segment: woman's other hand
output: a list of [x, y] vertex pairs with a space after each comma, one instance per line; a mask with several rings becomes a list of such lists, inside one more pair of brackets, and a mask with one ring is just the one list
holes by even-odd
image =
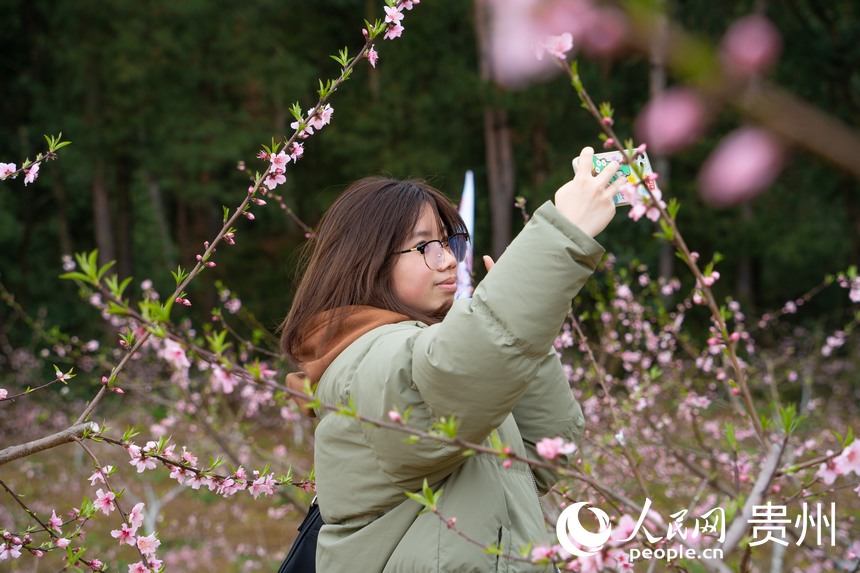
[[609, 181], [621, 166], [615, 161], [611, 162], [597, 175], [592, 174], [594, 149], [586, 146], [574, 161], [578, 161], [578, 169], [574, 178], [559, 188], [555, 195], [555, 204], [561, 213], [591, 237], [594, 237], [602, 231], [614, 217], [616, 207], [613, 198], [625, 181], [622, 177], [609, 185]]

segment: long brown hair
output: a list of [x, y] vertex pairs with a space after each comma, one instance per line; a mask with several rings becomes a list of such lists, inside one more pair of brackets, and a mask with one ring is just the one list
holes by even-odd
[[281, 326], [281, 347], [290, 360], [297, 364], [295, 354], [303, 339], [303, 329], [309, 321], [323, 312], [353, 305], [366, 305], [394, 311], [429, 324], [441, 321], [447, 308], [439, 315], [429, 315], [406, 305], [395, 296], [392, 274], [396, 258], [391, 254], [400, 249], [412, 232], [425, 206], [430, 206], [435, 212], [446, 234], [466, 233], [467, 229], [457, 210], [448, 198], [425, 182], [414, 180], [404, 181], [379, 177], [368, 177], [355, 182], [342, 193], [321, 219], [314, 237], [303, 247], [304, 260], [308, 261], [289, 312]]

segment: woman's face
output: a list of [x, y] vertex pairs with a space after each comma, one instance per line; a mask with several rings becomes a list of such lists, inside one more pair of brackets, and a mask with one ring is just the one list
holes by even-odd
[[[422, 254], [418, 250], [396, 255], [398, 259], [393, 270], [394, 292], [404, 304], [427, 314], [435, 314], [451, 306], [457, 289], [457, 260], [446, 247], [443, 251], [442, 267], [438, 270], [433, 270], [428, 267]], [[445, 234], [435, 212], [429, 205], [425, 205], [411, 235], [399, 250], [411, 249], [429, 241], [445, 239]]]

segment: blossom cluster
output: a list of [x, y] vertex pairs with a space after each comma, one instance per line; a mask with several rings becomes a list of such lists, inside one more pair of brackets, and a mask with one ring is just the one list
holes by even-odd
[[[221, 476], [200, 470], [195, 467], [198, 461], [197, 457], [183, 446], [181, 455], [177, 456], [174, 443], [159, 450], [159, 444], [150, 440], [145, 446], [141, 447], [131, 443], [124, 445], [131, 458], [129, 464], [135, 466], [139, 473], [156, 468], [158, 460], [171, 469], [170, 478], [197, 491], [203, 486], [227, 499], [240, 491], [248, 491], [255, 499], [260, 495], [273, 495], [275, 486], [279, 484], [272, 473], [263, 475], [255, 469], [251, 478], [241, 465], [230, 476]], [[109, 493], [103, 494], [107, 497], [113, 494]]]
[[[825, 485], [829, 485], [833, 484], [836, 478], [842, 476], [846, 476], [851, 473], [853, 473], [860, 477], [860, 439], [855, 439], [851, 444], [844, 448], [842, 452], [838, 455], [829, 459], [820, 465], [816, 476], [822, 479]], [[832, 455], [833, 451], [828, 451], [828, 456]]]
[[[16, 166], [14, 163], [6, 163], [0, 162], [0, 181], [10, 178], [14, 178], [20, 170]], [[36, 163], [22, 169], [25, 175], [24, 182], [25, 186], [34, 182], [37, 178], [39, 174], [40, 164]]]

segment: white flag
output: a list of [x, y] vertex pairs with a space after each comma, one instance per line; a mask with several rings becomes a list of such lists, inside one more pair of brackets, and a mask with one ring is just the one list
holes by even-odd
[[468, 170], [465, 177], [464, 186], [461, 199], [459, 206], [459, 213], [465, 224], [470, 237], [465, 259], [458, 266], [458, 273], [457, 278], [458, 286], [455, 298], [470, 298], [473, 291], [472, 277], [473, 263], [474, 214], [474, 175], [472, 171]]

